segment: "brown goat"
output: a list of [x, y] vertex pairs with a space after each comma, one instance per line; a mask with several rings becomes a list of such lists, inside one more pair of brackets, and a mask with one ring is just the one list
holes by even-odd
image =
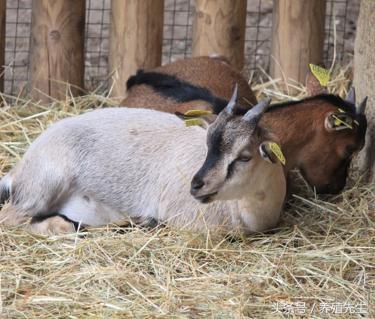
[[[127, 83], [128, 92], [127, 98], [120, 103], [120, 105], [136, 108], [146, 107], [172, 113], [179, 112], [184, 113], [188, 110], [197, 108], [202, 109], [211, 109], [217, 105], [220, 109], [225, 107], [233, 92], [233, 88], [237, 82], [238, 88], [238, 97], [237, 101], [242, 105], [248, 105], [248, 107], [257, 104], [257, 100], [248, 83], [242, 75], [234, 70], [226, 59], [220, 56], [218, 57], [199, 57], [181, 60], [153, 69], [148, 72], [138, 71], [137, 75], [130, 77]], [[165, 89], [169, 87], [171, 90], [172, 96], [168, 97], [160, 94], [158, 88]], [[184, 92], [179, 92], [174, 97], [173, 92], [176, 85], [186, 89]], [[189, 91], [189, 82], [202, 90], [198, 91], [194, 88]], [[151, 85], [156, 84], [155, 90]], [[159, 77], [161, 73], [165, 77]]]
[[[361, 102], [359, 113], [355, 106], [354, 88], [346, 101], [335, 95], [323, 94], [297, 101], [278, 104], [274, 104], [261, 120], [263, 126], [267, 128], [279, 138], [287, 162], [285, 168], [286, 173], [293, 168], [298, 168], [308, 183], [320, 193], [337, 193], [345, 186], [352, 155], [363, 147], [367, 125], [366, 119], [363, 113], [366, 101]], [[128, 97], [120, 104], [129, 107], [150, 108], [168, 112], [184, 112], [189, 109], [211, 109], [216, 115], [226, 105], [226, 101], [230, 98], [232, 89], [237, 81], [239, 88], [239, 96], [238, 103], [245, 109], [256, 101], [254, 94], [244, 78], [237, 72], [221, 59], [205, 57], [201, 57], [178, 61], [146, 72], [140, 71], [128, 80]], [[313, 92], [318, 93], [316, 86]]]

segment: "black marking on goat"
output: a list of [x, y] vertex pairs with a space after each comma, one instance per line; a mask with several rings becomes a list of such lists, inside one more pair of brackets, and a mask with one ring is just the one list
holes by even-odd
[[9, 188], [4, 185], [0, 187], [0, 205], [3, 205], [10, 197], [10, 192]]
[[130, 77], [127, 82], [127, 91], [134, 86], [144, 84], [152, 87], [154, 91], [168, 98], [170, 98], [180, 103], [183, 103], [198, 100], [202, 100], [211, 104], [213, 108], [213, 113], [218, 114], [228, 104], [227, 100], [218, 97], [212, 94], [208, 89], [194, 85], [188, 82], [181, 80], [176, 76], [155, 72], [145, 72], [142, 70], [138, 70], [136, 75]]
[[236, 163], [235, 161], [232, 161], [228, 166], [226, 180], [229, 180], [233, 175]]
[[30, 223], [38, 223], [43, 221], [51, 217], [58, 216], [64, 219], [64, 220], [73, 224], [76, 231], [81, 230], [83, 229], [79, 222], [74, 221], [64, 215], [57, 213], [51, 213], [47, 214], [38, 214], [32, 217]]
[[223, 141], [223, 135], [224, 131], [222, 127], [221, 128], [217, 127], [216, 129], [210, 131], [208, 137], [208, 142], [207, 140], [208, 148], [213, 152], [219, 154], [220, 152], [220, 148], [222, 147]]
[[356, 121], [357, 119], [359, 126], [358, 124], [358, 129], [357, 134], [360, 139], [364, 141], [366, 135], [367, 127], [367, 120], [365, 115], [363, 114], [361, 114], [356, 116]]
[[154, 218], [150, 217], [148, 220], [146, 225], [142, 225], [142, 226], [147, 228], [150, 229], [154, 229], [158, 227], [158, 226], [162, 226], [162, 224], [159, 224], [158, 220]]
[[209, 150], [205, 161], [202, 166], [199, 170], [194, 177], [194, 179], [204, 180], [204, 178], [207, 174], [219, 161], [222, 157], [220, 152], [215, 148], [216, 149], [213, 149]]
[[217, 129], [212, 132], [214, 133], [209, 135], [208, 142], [207, 141], [208, 146], [208, 150], [206, 158], [203, 164], [197, 173], [195, 174], [193, 179], [204, 180], [204, 178], [209, 171], [209, 170], [213, 168], [222, 157], [222, 152], [221, 148], [222, 146], [223, 138], [222, 134], [223, 134], [222, 130]]
[[330, 94], [321, 94], [314, 96], [305, 98], [305, 99], [294, 101], [289, 101], [280, 103], [272, 104], [268, 110], [268, 112], [271, 112], [280, 108], [286, 107], [290, 106], [304, 104], [302, 103], [317, 100], [322, 100], [342, 109], [352, 115], [356, 113], [356, 109], [354, 105], [346, 101], [340, 97], [336, 95]]
[[[329, 94], [321, 94], [314, 96], [308, 97], [304, 99], [284, 102], [271, 104], [266, 112], [272, 112], [282, 108], [287, 108], [285, 107], [304, 105], [304, 102], [307, 102], [317, 100], [317, 101], [322, 100], [331, 104], [339, 108], [352, 115], [356, 115], [356, 107], [352, 104], [344, 100], [337, 95]], [[246, 112], [246, 110], [242, 109], [235, 110], [236, 115], [244, 115]]]
[[165, 224], [164, 224], [157, 219], [152, 217], [145, 217], [137, 216], [131, 218], [131, 222], [129, 225], [123, 226], [121, 227], [126, 228], [133, 227], [133, 229], [135, 225], [143, 229], [150, 230], [162, 227], [165, 227]]

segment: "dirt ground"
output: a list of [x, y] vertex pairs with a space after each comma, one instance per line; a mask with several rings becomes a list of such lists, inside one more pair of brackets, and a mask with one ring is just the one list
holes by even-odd
[[[6, 35], [5, 88], [5, 93], [14, 95], [27, 92], [31, 18], [31, 0], [13, 0], [7, 2]], [[108, 59], [110, 0], [87, 0], [86, 25], [86, 76], [86, 87], [94, 90], [100, 83], [105, 85], [108, 72]], [[332, 61], [334, 45], [336, 43], [337, 59], [342, 59], [353, 53], [354, 39], [360, 0], [327, 0], [325, 58], [327, 65]], [[247, 11], [247, 25], [245, 50], [247, 70], [255, 70], [260, 67], [268, 71], [272, 29], [272, 14], [273, 0], [249, 0]], [[163, 64], [191, 55], [191, 44], [192, 22], [194, 11], [194, 0], [165, 0], [163, 54]], [[337, 31], [336, 37], [332, 31], [335, 23]]]

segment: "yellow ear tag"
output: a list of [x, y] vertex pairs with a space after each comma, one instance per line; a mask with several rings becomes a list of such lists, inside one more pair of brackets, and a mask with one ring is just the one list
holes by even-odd
[[188, 111], [184, 113], [184, 116], [190, 117], [203, 116], [212, 114], [212, 111], [207, 110], [203, 110], [197, 109], [195, 110], [188, 110]]
[[273, 142], [269, 143], [270, 150], [273, 152], [280, 162], [284, 165], [286, 164], [286, 160], [282, 152], [280, 147], [277, 143]]
[[330, 79], [330, 77], [329, 70], [328, 70], [317, 65], [311, 64], [309, 64], [310, 69], [312, 73], [316, 78], [319, 81], [320, 85], [325, 87], [327, 86]]
[[334, 121], [334, 125], [337, 127], [341, 125], [342, 124], [350, 129], [353, 129], [353, 127], [349, 124], [339, 118], [332, 114], [332, 116], [335, 120]]
[[187, 127], [192, 126], [200, 126], [204, 124], [204, 121], [200, 118], [191, 118], [193, 119], [188, 119], [184, 120], [185, 124]]

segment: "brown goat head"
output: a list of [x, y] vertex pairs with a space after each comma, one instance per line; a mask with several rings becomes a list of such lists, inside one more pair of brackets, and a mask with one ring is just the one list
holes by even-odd
[[361, 150], [364, 145], [367, 125], [366, 117], [363, 112], [366, 105], [366, 99], [361, 102], [357, 108], [355, 104], [355, 95], [353, 87], [345, 101], [334, 95], [324, 94], [298, 101], [273, 105], [268, 113], [263, 117], [264, 125], [271, 128], [272, 132], [280, 139], [282, 148], [287, 159], [287, 169], [298, 167], [306, 181], [315, 188], [318, 193], [338, 193], [345, 185], [349, 167], [354, 154]]

